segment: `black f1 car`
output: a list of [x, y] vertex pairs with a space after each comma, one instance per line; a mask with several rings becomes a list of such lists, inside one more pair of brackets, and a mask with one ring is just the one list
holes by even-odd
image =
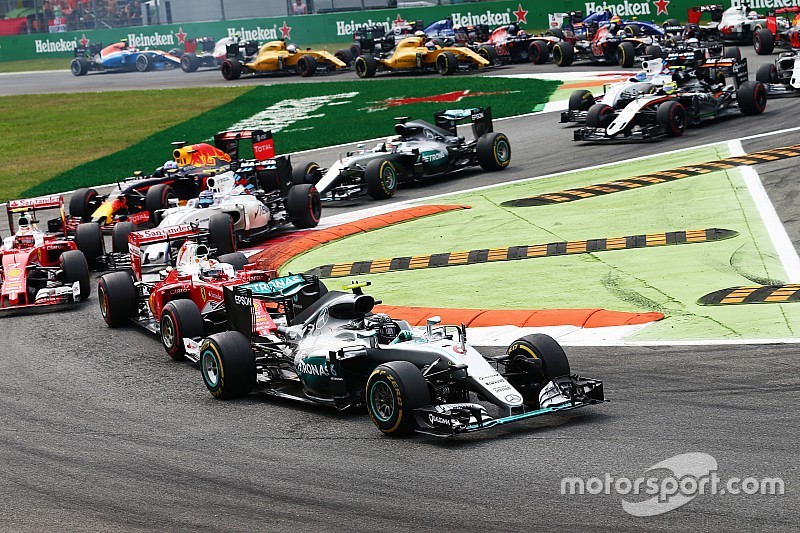
[[[299, 310], [292, 303], [308, 286], [317, 292], [318, 280], [303, 276], [291, 277], [224, 288], [230, 330], [204, 339], [199, 353], [202, 379], [213, 396], [220, 399], [232, 399], [246, 395], [255, 389], [269, 395], [344, 409], [365, 404], [375, 426], [387, 436], [402, 436], [417, 432], [443, 437], [451, 437], [547, 414], [604, 402], [603, 387], [600, 381], [573, 375], [563, 349], [552, 337], [540, 334], [525, 336], [512, 343], [504, 355], [487, 357], [467, 343], [465, 326], [439, 326], [439, 317], [431, 317], [424, 332], [414, 332], [407, 322], [372, 312], [376, 299], [361, 290], [367, 283], [357, 283], [343, 288], [353, 292], [329, 291]], [[267, 318], [257, 311], [265, 305], [281, 307], [285, 313]]]
[[[314, 183], [322, 196], [331, 200], [352, 198], [368, 192], [375, 199], [384, 199], [393, 196], [399, 183], [409, 182], [450, 173], [472, 166], [479, 166], [490, 171], [504, 170], [511, 160], [511, 143], [504, 134], [493, 131], [491, 107], [466, 109], [446, 110], [435, 113], [435, 125], [422, 120], [410, 120], [406, 117], [399, 117], [394, 129], [397, 134], [369, 150], [361, 149], [349, 153], [335, 162], [328, 168], [322, 168], [314, 162], [294, 169], [293, 180], [297, 183]], [[457, 124], [471, 122], [472, 140], [458, 135]]]

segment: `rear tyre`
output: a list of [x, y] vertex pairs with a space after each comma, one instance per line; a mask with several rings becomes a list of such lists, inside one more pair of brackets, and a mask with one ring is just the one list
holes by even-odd
[[595, 98], [591, 92], [587, 90], [575, 90], [570, 96], [568, 103], [568, 107], [569, 111], [588, 111], [595, 102]]
[[224, 60], [221, 66], [221, 71], [223, 78], [229, 81], [232, 81], [240, 78], [242, 73], [242, 65], [240, 61], [236, 59], [232, 58]]
[[629, 68], [634, 65], [635, 57], [635, 50], [634, 46], [631, 42], [623, 41], [617, 46], [616, 55], [617, 61], [620, 66], [624, 68]]
[[70, 67], [71, 72], [75, 76], [83, 76], [87, 74], [90, 68], [90, 63], [86, 58], [82, 57], [77, 57], [72, 60]]
[[134, 223], [126, 221], [127, 222], [120, 222], [115, 225], [112, 230], [112, 251], [116, 253], [128, 253], [129, 250], [128, 245], [128, 237], [132, 232], [136, 231], [136, 227]]
[[772, 53], [774, 49], [774, 36], [770, 29], [759, 29], [754, 33], [753, 40], [754, 51], [759, 55], [767, 55]]
[[243, 269], [249, 262], [246, 256], [241, 252], [235, 252], [218, 256], [217, 259], [220, 263], [226, 263], [232, 265], [236, 271], [244, 270]]
[[559, 66], [562, 67], [570, 66], [574, 60], [574, 48], [572, 44], [565, 41], [554, 44], [552, 52], [553, 61]]
[[348, 67], [352, 66], [354, 59], [354, 57], [350, 50], [346, 49], [341, 49], [334, 52], [334, 56], [341, 61]]
[[151, 221], [156, 225], [160, 224], [161, 215], [160, 211], [170, 207], [170, 199], [178, 198], [173, 188], [166, 184], [159, 184], [151, 187], [147, 190], [145, 200], [145, 209], [149, 212]]
[[372, 373], [367, 382], [365, 396], [368, 411], [373, 422], [380, 431], [387, 435], [397, 437], [411, 434], [414, 430], [414, 409], [430, 405], [431, 397], [428, 385], [419, 368], [407, 361], [395, 361], [379, 365]]
[[90, 267], [95, 268], [100, 257], [104, 255], [105, 251], [104, 239], [100, 225], [96, 223], [83, 223], [76, 226], [75, 237], [75, 242], [79, 250], [81, 250], [86, 258]]
[[657, 45], [648, 45], [645, 49], [645, 55], [655, 58], [663, 58], [664, 54], [661, 46]]
[[737, 101], [741, 112], [746, 115], [755, 115], [763, 113], [766, 107], [767, 95], [765, 86], [760, 81], [745, 81], [739, 88], [737, 94]]
[[545, 41], [537, 40], [529, 44], [528, 55], [530, 61], [535, 64], [544, 64], [549, 58], [549, 52], [547, 43]]
[[600, 103], [592, 105], [587, 113], [586, 124], [587, 127], [600, 128], [606, 128], [611, 123], [614, 113], [613, 107]]
[[547, 36], [555, 37], [559, 39], [564, 40], [565, 36], [562, 29], [558, 28], [553, 28], [546, 31], [545, 31], [544, 35]]
[[628, 25], [623, 28], [623, 30], [628, 37], [637, 37], [641, 35], [641, 31], [639, 27], [638, 26]]
[[218, 213], [211, 216], [209, 220], [209, 233], [211, 240], [217, 251], [217, 255], [224, 255], [232, 253], [236, 251], [236, 243], [233, 222], [232, 218], [228, 214], [222, 213]]
[[318, 180], [318, 175], [319, 165], [314, 162], [310, 162], [302, 166], [292, 168], [292, 183], [296, 185], [303, 184], [315, 184]]
[[490, 171], [497, 171], [505, 169], [509, 165], [511, 158], [511, 149], [510, 142], [504, 134], [495, 132], [482, 135], [478, 140], [476, 147], [476, 154], [478, 162], [483, 169]]
[[737, 60], [741, 59], [741, 52], [738, 46], [725, 46], [723, 53], [723, 57]]
[[79, 219], [85, 222], [89, 221], [94, 210], [98, 202], [98, 194], [93, 188], [82, 188], [75, 191], [71, 197], [68, 208], [71, 216]]
[[227, 331], [212, 335], [203, 341], [200, 352], [200, 365], [203, 381], [212, 395], [216, 398], [225, 400], [237, 398], [246, 395], [254, 389], [256, 381], [256, 368], [254, 352], [247, 338], [241, 333], [237, 331]]
[[138, 302], [137, 291], [132, 278], [128, 272], [118, 271], [105, 274], [100, 278], [98, 285], [98, 295], [101, 313], [106, 323], [111, 327], [119, 327], [124, 325], [136, 315]]
[[513, 342], [507, 349], [506, 353], [510, 356], [526, 356], [536, 358], [542, 360], [542, 372], [544, 383], [551, 381], [556, 378], [561, 376], [570, 375], [570, 366], [566, 355], [563, 349], [557, 341], [548, 335], [544, 334], [532, 334], [520, 338]]
[[164, 307], [159, 321], [161, 341], [168, 355], [174, 359], [179, 359], [186, 355], [184, 339], [202, 337], [204, 332], [203, 318], [196, 304], [191, 299], [179, 299], [168, 302]]
[[322, 207], [320, 195], [318, 191], [313, 185], [307, 184], [293, 185], [289, 190], [286, 201], [286, 210], [292, 223], [296, 228], [301, 229], [311, 228], [317, 226], [320, 220]]
[[446, 51], [438, 55], [436, 59], [436, 67], [438, 72], [443, 76], [449, 76], [456, 72], [458, 65], [458, 61], [455, 55], [452, 52]]
[[353, 58], [356, 58], [362, 55], [362, 51], [360, 46], [357, 44], [352, 44], [349, 50]]
[[79, 250], [70, 250], [61, 254], [59, 260], [61, 271], [62, 269], [65, 284], [71, 285], [76, 282], [79, 282], [80, 292], [80, 301], [86, 300], [91, 293], [90, 276], [88, 264], [85, 255]]
[[366, 167], [364, 177], [367, 187], [368, 192], [374, 199], [387, 199], [391, 197], [395, 194], [398, 183], [398, 171], [396, 166], [390, 159], [377, 159], [369, 162]]
[[656, 111], [656, 121], [659, 126], [663, 126], [667, 137], [677, 137], [683, 134], [687, 125], [687, 116], [686, 109], [679, 102], [673, 101], [668, 101], [658, 107]]
[[758, 66], [756, 73], [756, 80], [762, 83], [766, 83], [773, 84], [778, 83], [778, 77], [776, 65], [772, 63], [765, 63]]
[[360, 78], [371, 78], [377, 73], [377, 61], [373, 56], [367, 55], [359, 55], [356, 59], [354, 64], [357, 76]]
[[144, 54], [139, 54], [136, 59], [136, 69], [140, 72], [145, 72], [152, 69], [152, 60], [148, 55]]
[[197, 71], [200, 65], [200, 61], [198, 57], [194, 54], [182, 54], [180, 61], [181, 69], [187, 73], [191, 73]]
[[317, 61], [313, 56], [309, 55], [304, 55], [298, 59], [296, 66], [297, 71], [300, 76], [305, 77], [311, 77], [316, 74], [317, 66]]

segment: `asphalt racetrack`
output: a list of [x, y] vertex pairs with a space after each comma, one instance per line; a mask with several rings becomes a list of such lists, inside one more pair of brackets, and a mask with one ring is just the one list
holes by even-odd
[[[381, 436], [364, 412], [342, 413], [256, 396], [233, 402], [216, 401], [209, 395], [196, 368], [169, 360], [156, 338], [134, 327], [111, 331], [104, 325], [93, 293], [91, 300], [70, 312], [1, 318], [2, 364], [0, 451], [0, 529], [4, 531], [131, 531], [148, 530], [257, 531], [456, 530], [467, 531], [598, 530], [796, 530], [800, 512], [796, 402], [800, 397], [796, 344], [566, 347], [573, 371], [604, 380], [607, 404], [447, 441], [420, 436], [399, 441]], [[690, 130], [679, 139], [645, 144], [576, 146], [554, 113], [504, 120], [495, 125], [511, 139], [514, 157], [508, 170], [500, 173], [465, 172], [453, 179], [400, 190], [390, 203], [656, 153], [798, 127], [795, 99], [770, 100], [765, 116], [736, 118]], [[560, 493], [563, 477], [636, 478], [664, 472], [647, 469], [665, 459], [693, 451], [715, 457], [720, 479], [781, 477], [785, 495], [701, 494], [677, 509], [652, 517], [635, 517], [625, 512], [620, 501], [645, 499], [615, 493], [573, 495]], [[186, 75], [181, 72], [73, 77], [67, 72], [1, 76], [0, 92], [83, 91], [226, 84], [217, 72]], [[800, 241], [796, 163], [791, 159], [755, 167], [795, 247]], [[746, 152], [800, 143], [800, 130], [742, 141]], [[295, 156], [330, 162], [339, 148]], [[327, 209], [324, 215], [377, 204], [366, 201]], [[502, 70], [509, 74], [557, 69], [525, 65]], [[758, 62], [775, 58], [757, 58], [748, 49], [752, 76]], [[356, 77], [351, 73], [321, 79]]]

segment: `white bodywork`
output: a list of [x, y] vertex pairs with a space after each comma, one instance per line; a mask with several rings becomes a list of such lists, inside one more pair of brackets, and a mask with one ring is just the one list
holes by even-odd
[[325, 172], [321, 179], [315, 185], [321, 196], [324, 196], [337, 186], [337, 180], [342, 170], [355, 166], [359, 166], [363, 168], [372, 160], [386, 157], [386, 156], [396, 152], [396, 145], [391, 142], [397, 142], [393, 138], [389, 138], [386, 142], [382, 142], [371, 149], [365, 149], [363, 144], [358, 145], [358, 150], [345, 157], [341, 157], [334, 162]]
[[198, 198], [189, 200], [185, 206], [174, 207], [164, 210], [160, 228], [185, 224], [196, 224], [203, 228], [207, 228], [211, 217], [216, 214], [230, 214], [234, 222], [234, 230], [243, 230], [247, 231], [262, 228], [268, 225], [270, 220], [270, 211], [257, 197], [251, 194], [244, 186], [236, 184], [235, 174], [229, 171], [209, 179], [209, 189], [213, 194], [213, 204], [208, 207], [200, 207]]
[[722, 31], [723, 28], [730, 28], [732, 33], [753, 32], [756, 30], [756, 26], [766, 27], [766, 20], [762, 18], [751, 18], [747, 17], [748, 11], [744, 6], [734, 6], [725, 10], [717, 27]]
[[795, 89], [800, 89], [800, 53], [796, 53], [794, 60], [794, 64], [790, 81], [790, 85]]
[[641, 110], [653, 101], [663, 99], [664, 95], [642, 95], [625, 106], [617, 115], [610, 125], [606, 129], [607, 136], [613, 136], [624, 131]]
[[620, 82], [608, 85], [602, 97], [597, 100], [598, 103], [602, 103], [616, 108], [616, 103], [624, 91], [632, 89], [638, 84], [649, 84], [652, 86], [661, 86], [672, 82], [672, 76], [669, 70], [665, 66], [663, 60], [659, 58], [656, 58], [643, 62], [642, 67], [645, 77], [641, 80]]

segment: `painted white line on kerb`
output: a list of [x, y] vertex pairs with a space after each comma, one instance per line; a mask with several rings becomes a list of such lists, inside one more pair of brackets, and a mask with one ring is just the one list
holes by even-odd
[[[786, 274], [788, 283], [800, 283], [800, 259], [764, 187], [756, 170], [749, 166], [742, 166], [737, 168], [742, 175], [745, 183], [776, 251]], [[746, 154], [739, 140], [728, 141], [728, 146], [732, 156], [741, 156]]]

